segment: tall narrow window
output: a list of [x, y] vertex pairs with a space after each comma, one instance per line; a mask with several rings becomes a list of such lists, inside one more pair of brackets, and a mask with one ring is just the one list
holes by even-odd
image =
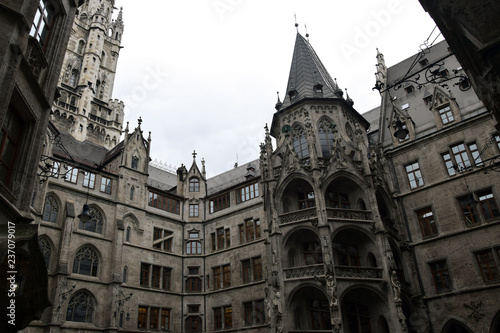
[[101, 178], [101, 182], [100, 191], [105, 193], [107, 194], [111, 194], [111, 190], [112, 180], [109, 178], [102, 176]]
[[222, 286], [225, 287], [230, 287], [231, 285], [231, 274], [230, 265], [224, 265], [226, 266], [222, 266], [223, 273]]
[[222, 310], [219, 306], [219, 308], [215, 308], [213, 309], [214, 317], [214, 328], [215, 330], [219, 330], [223, 328], [222, 323]]
[[72, 183], [76, 184], [77, 183], [78, 175], [79, 171], [78, 168], [72, 167], [73, 166], [68, 166], [67, 168], [67, 172], [65, 178], [66, 181]]
[[125, 240], [126, 242], [130, 242], [130, 240], [131, 228], [129, 227], [127, 227], [126, 231], [126, 235]]
[[407, 175], [410, 187], [412, 189], [425, 185], [424, 184], [418, 161], [405, 166], [405, 168]]
[[478, 197], [482, 212], [486, 221], [489, 221], [494, 219], [500, 217], [500, 213], [492, 192], [491, 189], [490, 189], [479, 192], [477, 192], [477, 197]]
[[190, 204], [189, 207], [189, 216], [192, 217], [198, 217], [199, 215], [199, 205], [197, 204]]
[[51, 195], [47, 195], [45, 202], [42, 218], [42, 220], [55, 223], [57, 218], [58, 210], [58, 204], [55, 198]]
[[437, 235], [437, 228], [431, 207], [427, 207], [417, 211], [417, 214], [423, 238], [424, 237], [431, 237]]
[[52, 250], [52, 248], [49, 241], [46, 237], [40, 237], [39, 240], [39, 245], [46, 264], [47, 269], [49, 267]]
[[475, 253], [476, 259], [483, 278], [484, 282], [495, 281], [499, 280], [500, 278], [497, 265], [493, 254], [491, 249]]
[[130, 200], [133, 201], [134, 199], [134, 194], [135, 188], [132, 186], [130, 190]]
[[149, 279], [150, 269], [151, 265], [146, 263], [141, 263], [140, 280], [140, 285], [144, 287], [149, 287]]
[[441, 108], [438, 110], [442, 123], [445, 125], [454, 121], [454, 119], [452, 111], [450, 107], [451, 106], [446, 106], [442, 108]]
[[138, 158], [134, 157], [133, 156], [131, 163], [131, 167], [132, 169], [136, 169], [137, 171], [138, 167], [138, 162], [139, 162]]
[[467, 226], [479, 224], [480, 222], [477, 212], [476, 206], [473, 201], [473, 198], [472, 193], [469, 195], [465, 196], [458, 199], [462, 212], [464, 220]]
[[429, 264], [434, 282], [436, 292], [442, 292], [446, 291], [451, 290], [452, 285], [451, 283], [451, 279], [447, 265], [446, 260], [441, 260]]
[[96, 175], [92, 173], [88, 172], [85, 172], [84, 174], [83, 187], [87, 187], [93, 189], [94, 189], [95, 185], [95, 181]]
[[162, 309], [161, 314], [160, 322], [161, 328], [161, 330], [168, 331], [170, 331], [170, 310], [168, 309]]
[[299, 158], [305, 158], [309, 157], [309, 149], [306, 137], [306, 133], [302, 126], [298, 124], [297, 124], [295, 125], [294, 125], [292, 130], [293, 134], [293, 147]]
[[321, 148], [322, 156], [325, 158], [329, 158], [331, 153], [331, 148], [333, 144], [334, 134], [333, 130], [335, 127], [334, 123], [328, 119], [324, 118], [320, 120], [318, 130], [320, 144]]
[[147, 315], [148, 309], [147, 307], [139, 306], [138, 311], [138, 328], [147, 328]]
[[52, 5], [48, 5], [48, 0], [40, 0], [30, 31], [30, 35], [36, 38], [44, 50], [49, 39], [54, 19], [54, 13], [55, 9]]
[[229, 329], [227, 328], [232, 328], [232, 307], [230, 306], [225, 306], [224, 308], [223, 306], [224, 316], [224, 328]]

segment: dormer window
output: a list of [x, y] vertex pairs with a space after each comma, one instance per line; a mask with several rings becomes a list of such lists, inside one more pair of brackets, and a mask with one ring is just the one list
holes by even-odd
[[404, 88], [407, 94], [410, 94], [414, 92], [415, 90], [415, 88], [411, 85], [409, 85]]
[[298, 94], [296, 90], [290, 90], [288, 94], [291, 102], [292, 102], [297, 99]]
[[428, 59], [424, 58], [420, 60], [419, 63], [420, 66], [423, 67], [429, 64], [429, 63]]
[[323, 86], [320, 84], [316, 84], [313, 89], [314, 89], [314, 93], [317, 95], [322, 95], [323, 93]]
[[425, 105], [430, 105], [432, 102], [432, 95], [430, 95], [423, 98], [423, 99], [425, 103]]
[[443, 67], [440, 67], [438, 75], [444, 78], [448, 76], [449, 73], [447, 69]]

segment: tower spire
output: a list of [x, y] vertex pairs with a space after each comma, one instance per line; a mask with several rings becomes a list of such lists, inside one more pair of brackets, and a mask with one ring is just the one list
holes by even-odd
[[304, 98], [313, 97], [318, 97], [317, 92], [321, 90], [321, 97], [326, 98], [342, 98], [343, 92], [339, 88], [326, 69], [311, 45], [298, 31], [296, 38], [290, 71], [288, 84], [285, 97], [283, 102], [282, 107], [286, 107]]

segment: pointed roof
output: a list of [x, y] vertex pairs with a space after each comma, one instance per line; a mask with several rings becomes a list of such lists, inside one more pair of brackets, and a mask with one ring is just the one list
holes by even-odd
[[[293, 55], [286, 94], [281, 108], [287, 107], [296, 102], [305, 98], [319, 97], [330, 98], [342, 98], [342, 91], [331, 77], [324, 66], [311, 45], [301, 34], [297, 32]], [[323, 93], [317, 94], [315, 87], [321, 87]], [[290, 97], [295, 94], [295, 99]]]

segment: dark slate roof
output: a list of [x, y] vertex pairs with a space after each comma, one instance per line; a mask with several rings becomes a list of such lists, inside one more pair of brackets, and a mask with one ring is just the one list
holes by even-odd
[[369, 130], [371, 134], [372, 133], [378, 130], [379, 125], [379, 121], [381, 109], [379, 105], [371, 110], [368, 111], [362, 114], [362, 115], [370, 124]]
[[60, 138], [62, 144], [66, 150], [66, 152], [62, 149], [56, 145], [54, 145], [53, 154], [60, 156], [70, 161], [72, 156], [74, 161], [87, 166], [94, 167], [104, 162], [108, 151], [107, 149], [101, 146], [88, 141], [81, 142], [76, 140], [69, 134], [64, 132], [60, 132]]
[[[260, 164], [258, 159], [232, 169], [211, 178], [207, 180], [207, 196], [224, 190], [234, 186], [247, 180], [245, 176], [253, 176], [257, 179], [260, 175]], [[246, 169], [250, 166], [256, 169], [254, 173]]]
[[301, 35], [297, 33], [296, 38], [286, 94], [283, 103], [282, 108], [286, 107], [292, 104], [290, 100], [290, 92], [295, 90], [297, 93], [294, 103], [305, 98], [319, 97], [314, 93], [314, 86], [318, 84], [322, 85], [323, 93], [321, 97], [326, 98], [342, 98], [342, 92], [329, 74], [309, 42]]
[[177, 185], [177, 175], [170, 172], [154, 166], [149, 165], [148, 171], [149, 175], [147, 182], [148, 186], [165, 191], [169, 191]]

